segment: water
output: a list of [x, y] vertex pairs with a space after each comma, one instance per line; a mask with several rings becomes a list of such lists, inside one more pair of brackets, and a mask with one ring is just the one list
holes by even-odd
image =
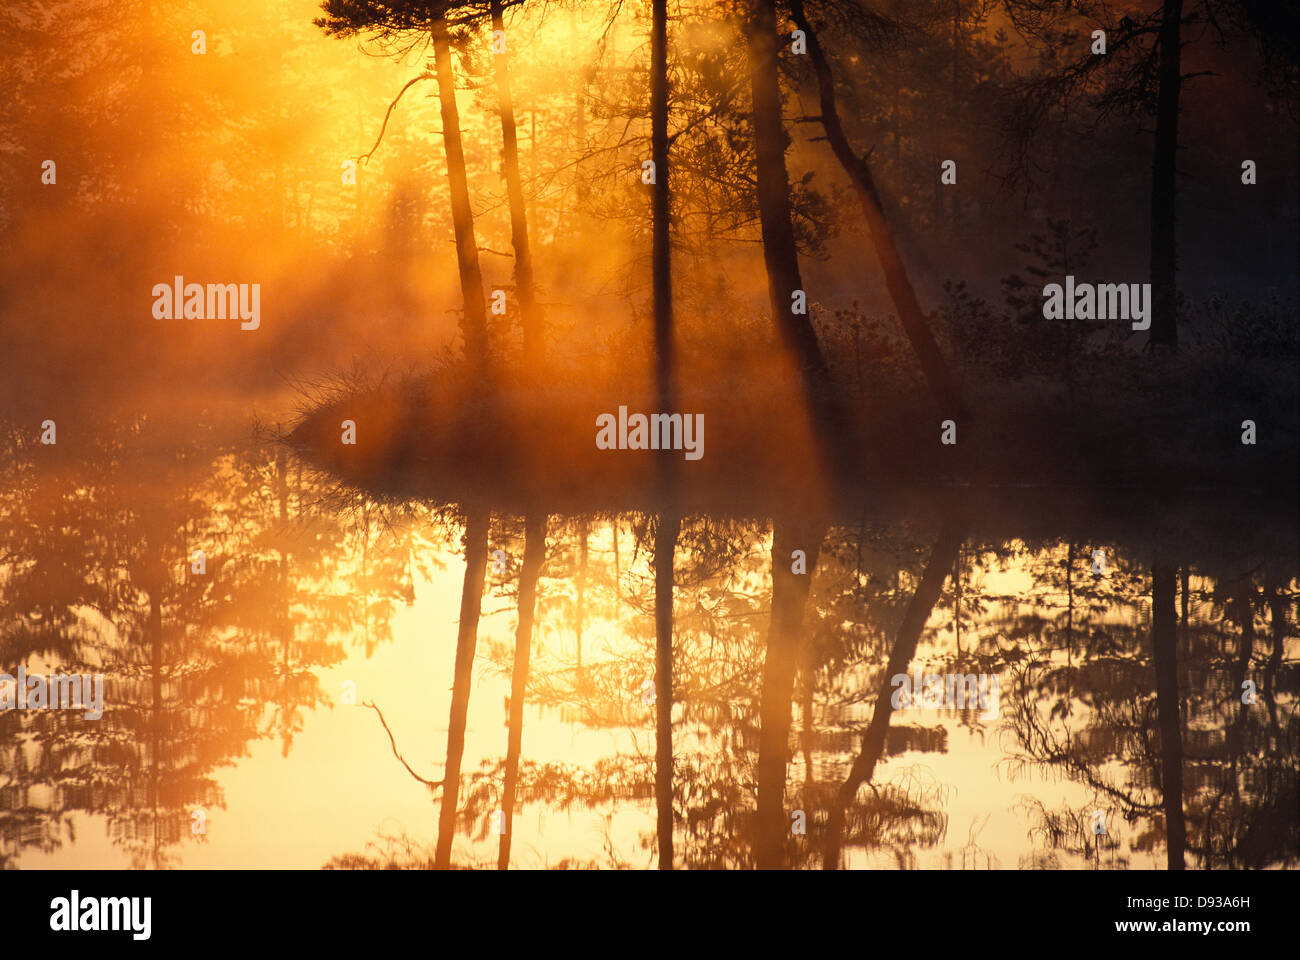
[[[773, 597], [773, 526], [763, 517], [687, 516], [675, 548], [672, 819], [675, 867], [753, 867], [765, 842], [785, 867], [821, 868], [839, 792], [876, 717], [882, 755], [845, 809], [838, 866], [967, 869], [1031, 867], [1164, 868], [1177, 855], [1190, 867], [1296, 867], [1299, 666], [1296, 536], [1292, 514], [1244, 496], [1138, 523], [1070, 490], [962, 490], [835, 514], [808, 560], [810, 596], [784, 681], [767, 656]], [[299, 867], [434, 864], [442, 803], [445, 777], [466, 550], [461, 505], [373, 498], [319, 473], [284, 446], [238, 430], [193, 432], [185, 445], [141, 421], [47, 447], [14, 439], [4, 479], [0, 605], [6, 671], [103, 673], [106, 693], [102, 720], [63, 710], [5, 710], [0, 770], [0, 859], [14, 867]], [[549, 516], [524, 701], [509, 863], [516, 868], [659, 866], [656, 835], [655, 514], [605, 510]], [[524, 541], [523, 517], [494, 512], [483, 547], [485, 583], [468, 690], [452, 866], [497, 866]], [[882, 708], [877, 694], [893, 673], [995, 677], [994, 706]], [[758, 815], [759, 794], [774, 781], [759, 748], [788, 704], [790, 720], [776, 814]], [[928, 577], [934, 598], [911, 613], [922, 626], [911, 652], [904, 620]], [[1172, 840], [1167, 820], [1180, 811], [1186, 836]]]

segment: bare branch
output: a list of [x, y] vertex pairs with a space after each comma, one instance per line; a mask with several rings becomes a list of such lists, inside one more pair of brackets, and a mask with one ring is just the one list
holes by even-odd
[[379, 147], [391, 114], [406, 91], [416, 83], [422, 80], [433, 78], [433, 74], [426, 71], [407, 82], [401, 89], [387, 110], [376, 142], [369, 152], [359, 156], [355, 159], [362, 162], [368, 162], [368, 160]]
[[393, 754], [402, 764], [411, 776], [429, 788], [431, 791], [443, 786], [444, 781], [431, 781], [421, 776], [414, 771], [397, 749], [394, 737], [380, 709], [377, 705], [370, 701], [365, 701], [363, 705], [374, 710], [378, 716], [381, 724], [389, 738]]

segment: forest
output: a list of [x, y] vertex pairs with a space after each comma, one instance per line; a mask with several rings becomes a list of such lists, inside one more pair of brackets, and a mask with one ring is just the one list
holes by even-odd
[[[1300, 864], [1300, 511], [1300, 6], [1268, 0], [321, 0], [17, 1], [0, 10], [0, 480], [0, 671], [104, 673], [104, 717], [0, 709], [0, 865], [735, 868], [1267, 868]], [[893, 677], [993, 678], [996, 706], [896, 702]]]

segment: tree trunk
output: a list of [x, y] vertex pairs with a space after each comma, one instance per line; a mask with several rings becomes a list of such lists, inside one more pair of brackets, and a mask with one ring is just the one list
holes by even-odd
[[812, 642], [804, 642], [803, 647], [803, 664], [801, 672], [801, 720], [800, 743], [803, 754], [805, 773], [805, 787], [810, 791], [813, 783], [813, 763], [812, 756], [815, 736], [813, 716], [816, 675], [815, 650]]
[[433, 23], [432, 36], [440, 103], [444, 145], [449, 178], [451, 208], [464, 310], [461, 326], [467, 357], [472, 367], [481, 373], [487, 368], [487, 339], [486, 308], [457, 107], [449, 36], [445, 21], [440, 17]]
[[[777, 520], [773, 525], [772, 564], [772, 607], [763, 673], [760, 707], [761, 724], [758, 765], [757, 828], [755, 860], [758, 869], [779, 869], [784, 866], [784, 849], [789, 820], [784, 809], [784, 799], [795, 672], [802, 638], [805, 608], [825, 529], [822, 523], [800, 524]], [[806, 554], [806, 573], [792, 573], [792, 554], [798, 548]]]
[[655, 538], [655, 615], [656, 635], [655, 688], [656, 702], [656, 758], [655, 779], [659, 870], [670, 870], [673, 866], [673, 761], [671, 720], [673, 696], [673, 625], [674, 555], [680, 524], [679, 518], [671, 512], [660, 513]]
[[618, 537], [620, 522], [620, 515], [615, 515], [612, 520], [612, 540], [614, 567], [615, 611], [615, 623], [621, 615], [621, 578], [619, 541]]
[[655, 178], [652, 197], [652, 262], [656, 379], [659, 407], [666, 413], [674, 410], [673, 359], [673, 317], [671, 289], [670, 205], [667, 126], [668, 118], [667, 41], [667, 23], [666, 0], [652, 0], [652, 83], [651, 100], [652, 156]]
[[468, 508], [466, 528], [466, 568], [463, 584], [454, 673], [454, 681], [449, 721], [446, 762], [435, 859], [435, 868], [447, 868], [450, 864], [451, 848], [456, 834], [460, 770], [464, 748], [467, 714], [485, 573], [490, 512], [486, 507], [472, 506]]
[[758, 202], [764, 255], [773, 319], [782, 343], [797, 363], [825, 468], [835, 474], [855, 474], [851, 444], [842, 443], [847, 422], [809, 316], [792, 313], [792, 298], [795, 290], [803, 290], [793, 226], [785, 154], [787, 136], [784, 128], [778, 75], [776, 18], [773, 0], [750, 0], [750, 15], [746, 28], [752, 92]]
[[1175, 569], [1157, 559], [1153, 569], [1153, 623], [1152, 632], [1154, 665], [1156, 676], [1157, 710], [1161, 736], [1161, 777], [1167, 837], [1168, 870], [1181, 870], [1185, 868], [1184, 858], [1186, 831], [1182, 805], [1183, 787], [1181, 729], [1177, 667], [1177, 649], [1175, 595]]
[[1269, 744], [1281, 744], [1281, 730], [1278, 714], [1276, 697], [1274, 693], [1277, 675], [1282, 663], [1282, 654], [1287, 634], [1287, 600], [1280, 591], [1277, 582], [1273, 580], [1267, 588], [1269, 615], [1272, 629], [1272, 642], [1270, 654], [1265, 666], [1261, 691], [1262, 697], [1266, 705], [1269, 718]]
[[[496, 54], [496, 74], [503, 139], [503, 165], [508, 194], [511, 224], [512, 243], [515, 254], [515, 280], [522, 320], [523, 355], [526, 374], [535, 374], [544, 354], [544, 337], [540, 312], [535, 295], [535, 286], [519, 157], [517, 133], [508, 53]], [[491, 0], [490, 5], [493, 31], [504, 31], [501, 0]]]
[[[1233, 687], [1235, 694], [1239, 698], [1248, 675], [1253, 654], [1255, 636], [1253, 606], [1254, 592], [1250, 577], [1246, 576], [1238, 583], [1236, 601], [1238, 609], [1238, 619], [1241, 632], [1238, 645]], [[1239, 699], [1239, 716], [1244, 720], [1247, 705]]]
[[1149, 344], [1174, 348], [1177, 344], [1176, 310], [1177, 306], [1175, 217], [1177, 149], [1181, 83], [1180, 60], [1182, 0], [1164, 0], [1163, 15], [1159, 37], [1160, 52], [1157, 115], [1152, 185], [1151, 230], [1151, 276], [1153, 299]]
[[499, 845], [498, 869], [504, 870], [509, 868], [513, 820], [522, 734], [523, 710], [527, 685], [537, 586], [546, 551], [546, 515], [529, 515], [525, 522], [525, 543], [518, 598], [517, 622], [510, 702], [508, 744], [502, 806], [504, 823]]
[[[960, 29], [962, 18], [961, 0], [954, 0], [954, 10], [952, 30], [951, 97], [949, 117], [953, 120], [962, 113], [961, 97], [962, 89], [959, 79], [959, 62], [961, 50], [960, 39]], [[951, 224], [953, 228], [953, 239], [956, 239], [956, 229], [959, 219], [959, 193], [955, 190], [948, 192], [950, 207], [949, 212]], [[977, 9], [976, 16], [980, 14]]]
[[962, 540], [964, 524], [951, 515], [944, 523], [927, 562], [921, 581], [907, 608], [881, 681], [872, 717], [862, 739], [862, 746], [845, 781], [840, 787], [829, 817], [822, 868], [832, 870], [839, 868], [847, 808], [854, 800], [860, 786], [872, 780], [875, 768], [882, 755], [893, 710], [891, 677], [907, 672], [925, 625], [941, 595], [945, 580], [954, 566]]
[[[671, 270], [668, 140], [667, 17], [666, 0], [652, 0], [651, 99], [652, 155], [655, 179], [652, 197], [652, 266], [656, 386], [660, 410], [671, 413], [675, 404]], [[673, 470], [670, 459], [662, 453], [657, 464], [662, 505], [655, 538], [656, 710], [656, 770], [655, 777], [659, 870], [673, 869], [673, 754], [672, 747], [674, 558], [681, 520], [671, 505]]]
[[149, 799], [152, 813], [153, 853], [155, 870], [159, 866], [160, 842], [159, 819], [162, 800], [160, 787], [162, 759], [161, 754], [164, 737], [170, 735], [170, 730], [164, 730], [166, 719], [163, 697], [163, 635], [161, 596], [161, 576], [156, 585], [148, 590], [150, 607], [149, 630], [151, 645], [151, 689], [152, 699], [150, 732], [152, 747], [150, 759]]
[[959, 420], [967, 417], [967, 412], [919, 303], [907, 269], [898, 250], [893, 231], [885, 217], [879, 194], [868, 163], [854, 152], [843, 129], [835, 98], [833, 77], [827, 57], [806, 16], [802, 0], [793, 0], [791, 7], [794, 22], [806, 35], [809, 53], [817, 78], [822, 124], [835, 157], [851, 180], [865, 217], [877, 259], [902, 326], [943, 416]]
[[585, 517], [579, 520], [579, 560], [576, 580], [575, 627], [577, 662], [577, 672], [580, 679], [583, 667], [582, 654], [582, 643], [585, 618], [585, 589], [588, 565], [589, 543], [589, 522]]

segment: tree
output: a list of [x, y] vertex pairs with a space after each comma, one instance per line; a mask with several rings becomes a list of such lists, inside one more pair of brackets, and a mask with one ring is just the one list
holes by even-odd
[[1174, 348], [1177, 344], [1177, 268], [1176, 221], [1178, 126], [1182, 85], [1181, 62], [1183, 0], [1163, 0], [1158, 38], [1159, 54], [1159, 77], [1152, 182], [1151, 215], [1151, 278], [1153, 293], [1150, 344]]
[[[967, 412], [919, 304], [910, 276], [896, 244], [893, 231], [885, 217], [880, 197], [868, 160], [853, 150], [844, 131], [836, 101], [834, 76], [825, 51], [805, 12], [803, 0], [791, 0], [792, 17], [798, 28], [804, 32], [816, 78], [821, 113], [820, 120], [834, 155], [854, 186], [887, 287], [902, 325], [942, 414], [964, 421]], [[954, 86], [957, 81], [954, 62]]]
[[1156, 679], [1157, 711], [1161, 742], [1160, 761], [1161, 781], [1167, 840], [1167, 862], [1169, 870], [1181, 870], [1185, 868], [1186, 827], [1183, 806], [1183, 758], [1178, 671], [1178, 647], [1175, 617], [1175, 593], [1174, 568], [1158, 557], [1152, 570], [1152, 657]]
[[797, 366], [805, 398], [809, 406], [824, 466], [832, 475], [853, 476], [851, 445], [841, 441], [848, 423], [807, 311], [794, 313], [796, 292], [806, 295], [801, 277], [791, 213], [790, 192], [785, 156], [788, 137], [784, 128], [777, 56], [777, 30], [774, 0], [749, 0], [745, 30], [751, 85], [758, 203], [772, 317], [782, 343]]
[[[1065, 68], [1045, 74], [1026, 85], [1026, 96], [1017, 121], [1022, 138], [1051, 110], [1066, 107], [1080, 92], [1091, 92], [1100, 119], [1113, 111], [1150, 113], [1155, 120], [1150, 197], [1150, 273], [1153, 298], [1148, 346], [1175, 349], [1178, 343], [1178, 312], [1176, 215], [1180, 104], [1184, 84], [1208, 70], [1186, 75], [1182, 71], [1183, 27], [1201, 25], [1214, 30], [1221, 42], [1225, 35], [1215, 11], [1219, 0], [1159, 0], [1155, 9], [1145, 13], [1129, 9], [1114, 21], [1104, 6], [1082, 5], [1078, 11], [1082, 23], [1105, 33], [1105, 54], [1092, 52], [1092, 47]], [[1078, 34], [1042, 28], [1037, 33], [1045, 43], [1062, 42]], [[1013, 17], [1040, 6], [1032, 0], [1007, 0]], [[1075, 13], [1066, 2], [1053, 11], [1058, 19]]]
[[680, 520], [671, 507], [658, 514], [654, 542], [655, 692], [655, 740], [656, 744], [655, 763], [656, 824], [659, 854], [659, 870], [670, 870], [673, 865], [673, 753], [672, 738], [674, 598], [674, 564]]
[[327, 15], [313, 21], [329, 35], [342, 38], [370, 34], [385, 39], [397, 35], [428, 33], [433, 50], [434, 70], [438, 88], [458, 266], [464, 309], [461, 325], [467, 358], [476, 375], [485, 376], [488, 371], [488, 349], [486, 307], [456, 97], [451, 48], [451, 35], [447, 15], [452, 6], [450, 2], [413, 2], [406, 0], [358, 5], [345, 0], [327, 0], [321, 6]]
[[948, 516], [944, 521], [920, 582], [907, 608], [878, 690], [871, 721], [862, 735], [861, 748], [836, 796], [827, 828], [823, 864], [824, 869], [838, 869], [847, 809], [863, 783], [870, 783], [876, 766], [883, 753], [892, 710], [891, 677], [907, 672], [921, 634], [942, 592], [945, 581], [954, 568], [962, 540], [964, 524], [957, 516]]
[[[534, 374], [544, 355], [544, 334], [540, 309], [537, 302], [533, 266], [519, 157], [516, 120], [507, 48], [496, 54], [496, 72], [503, 141], [503, 166], [509, 198], [512, 243], [515, 253], [515, 281], [522, 319], [524, 365], [528, 375]], [[502, 0], [489, 0], [492, 31], [505, 37]]]
[[503, 870], [509, 867], [514, 812], [522, 741], [523, 709], [528, 683], [529, 665], [535, 615], [537, 587], [546, 552], [546, 516], [531, 514], [525, 523], [525, 543], [518, 596], [515, 646], [510, 695], [508, 745], [501, 807], [504, 819], [498, 854], [498, 868]]
[[[673, 325], [668, 117], [667, 0], [652, 0], [651, 77], [651, 129], [654, 188], [652, 194], [652, 258], [655, 368], [659, 410], [675, 411], [676, 399], [673, 346]], [[673, 755], [672, 738], [674, 565], [680, 518], [672, 503], [675, 462], [670, 451], [661, 451], [657, 461], [661, 507], [657, 520], [655, 542], [656, 780], [657, 830], [660, 870], [673, 868]]]
[[473, 677], [473, 667], [487, 558], [487, 542], [490, 512], [485, 505], [469, 505], [465, 527], [466, 565], [462, 591], [448, 732], [447, 749], [434, 867], [445, 869], [450, 866], [452, 845], [457, 830], [459, 789], [469, 700]]
[[[804, 640], [803, 622], [812, 580], [826, 527], [824, 523], [779, 519], [774, 521], [771, 557], [772, 605], [763, 667], [760, 710], [762, 724], [759, 744], [757, 829], [755, 862], [759, 869], [775, 869], [783, 866], [787, 818], [784, 801], [795, 672], [801, 644]], [[795, 572], [791, 564], [795, 549], [803, 551], [806, 561], [806, 571]]]

